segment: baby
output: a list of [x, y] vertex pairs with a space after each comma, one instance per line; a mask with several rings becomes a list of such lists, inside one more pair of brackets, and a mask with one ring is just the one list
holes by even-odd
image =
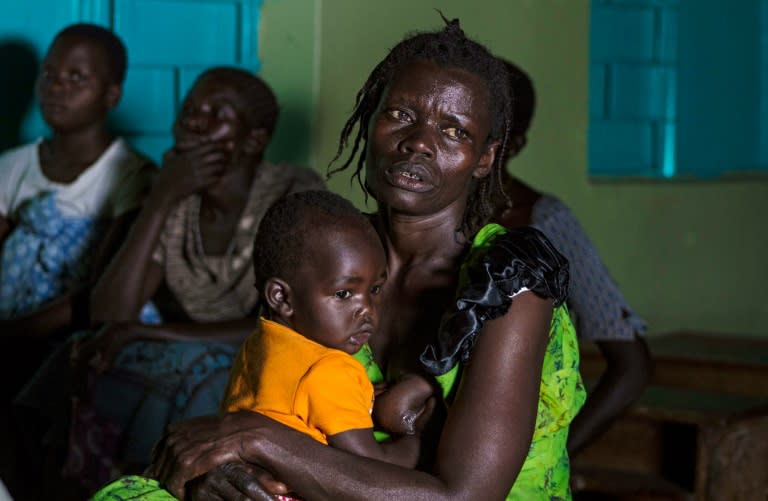
[[[221, 407], [226, 412], [249, 411], [261, 413], [332, 447], [408, 467], [414, 467], [420, 458], [420, 432], [436, 405], [431, 385], [418, 374], [408, 375], [376, 397], [377, 424], [393, 434], [380, 443], [374, 438], [372, 413], [374, 389], [362, 364], [352, 354], [372, 356], [366, 343], [378, 328], [381, 295], [387, 276], [385, 250], [370, 221], [345, 199], [328, 191], [305, 191], [288, 195], [278, 200], [264, 215], [255, 237], [253, 255], [256, 282], [264, 315], [260, 320], [260, 328], [243, 343], [233, 365]], [[176, 499], [152, 478], [129, 476], [113, 482], [95, 494], [91, 501], [138, 498], [156, 501]], [[295, 499], [275, 493], [277, 499]], [[280, 483], [279, 491], [284, 492], [286, 487]]]
[[[374, 390], [362, 365], [353, 357], [376, 331], [379, 322], [381, 291], [387, 279], [386, 256], [382, 244], [370, 221], [344, 198], [326, 191], [308, 191], [287, 196], [271, 207], [262, 221], [255, 239], [253, 255], [256, 281], [266, 313], [261, 320], [261, 328], [244, 343], [232, 369], [222, 408], [229, 412], [248, 410], [264, 414], [325, 444], [361, 455], [409, 467], [416, 466], [419, 453], [418, 425], [391, 440], [380, 443], [374, 439], [372, 413]], [[432, 395], [423, 395], [423, 401]]]

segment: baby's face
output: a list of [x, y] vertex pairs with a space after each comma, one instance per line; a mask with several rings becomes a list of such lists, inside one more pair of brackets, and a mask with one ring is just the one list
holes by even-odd
[[110, 82], [106, 54], [94, 42], [75, 36], [66, 36], [56, 39], [49, 49], [43, 60], [36, 88], [42, 114], [46, 122], [53, 130], [72, 131], [91, 126], [104, 120], [109, 110], [116, 105], [120, 94], [120, 86]]
[[293, 328], [308, 338], [327, 347], [338, 349], [351, 354], [356, 353], [378, 328], [381, 292], [386, 280], [386, 258], [382, 244], [374, 231], [359, 224], [350, 224], [328, 229], [318, 229], [313, 232], [311, 241], [306, 247], [306, 258], [292, 280], [294, 318], [292, 320]]

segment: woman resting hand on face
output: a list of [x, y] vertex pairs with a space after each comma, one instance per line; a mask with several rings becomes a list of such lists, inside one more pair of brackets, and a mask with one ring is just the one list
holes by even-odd
[[[369, 340], [373, 359], [389, 382], [414, 372], [429, 373], [443, 389], [448, 413], [433, 454], [433, 463], [419, 472], [327, 448], [261, 415], [246, 413], [201, 418], [171, 426], [148, 471], [177, 497], [218, 499], [255, 498], [265, 494], [257, 482], [270, 476], [252, 471], [260, 466], [306, 499], [533, 499], [569, 499], [567, 441], [568, 426], [585, 399], [578, 371], [578, 349], [573, 328], [563, 304], [567, 289], [567, 263], [540, 233], [530, 228], [509, 232], [497, 225], [487, 225], [492, 213], [491, 197], [499, 187], [500, 161], [511, 123], [511, 98], [506, 67], [482, 46], [466, 37], [454, 20], [441, 31], [413, 35], [398, 44], [374, 70], [357, 97], [357, 106], [341, 134], [339, 155], [357, 127], [351, 155], [336, 171], [355, 165], [355, 177], [378, 204], [378, 211], [371, 216], [387, 251], [389, 281], [384, 289], [379, 333]], [[262, 483], [279, 492], [283, 487], [271, 480]]]

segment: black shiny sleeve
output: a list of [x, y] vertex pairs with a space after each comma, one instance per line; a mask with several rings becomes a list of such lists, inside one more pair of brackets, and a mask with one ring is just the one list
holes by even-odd
[[556, 307], [562, 304], [567, 297], [568, 279], [568, 262], [552, 245], [542, 232], [532, 227], [525, 227], [496, 236], [488, 248], [474, 249], [466, 262], [467, 281], [459, 287], [454, 303], [449, 311], [444, 314], [435, 343], [429, 345], [421, 356], [421, 361], [428, 372], [437, 375], [445, 373], [459, 362], [468, 363], [477, 335], [486, 321], [502, 316], [507, 312], [515, 294], [527, 288], [543, 298], [552, 298]]

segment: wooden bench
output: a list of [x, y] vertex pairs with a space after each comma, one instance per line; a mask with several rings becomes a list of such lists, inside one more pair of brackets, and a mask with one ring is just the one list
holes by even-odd
[[[648, 339], [655, 363], [654, 381], [636, 403], [602, 436], [573, 458], [574, 489], [578, 499], [637, 501], [646, 500], [768, 500], [768, 340], [683, 332]], [[602, 370], [602, 359], [595, 350], [585, 347], [582, 357], [582, 371], [586, 380], [594, 379]]]

